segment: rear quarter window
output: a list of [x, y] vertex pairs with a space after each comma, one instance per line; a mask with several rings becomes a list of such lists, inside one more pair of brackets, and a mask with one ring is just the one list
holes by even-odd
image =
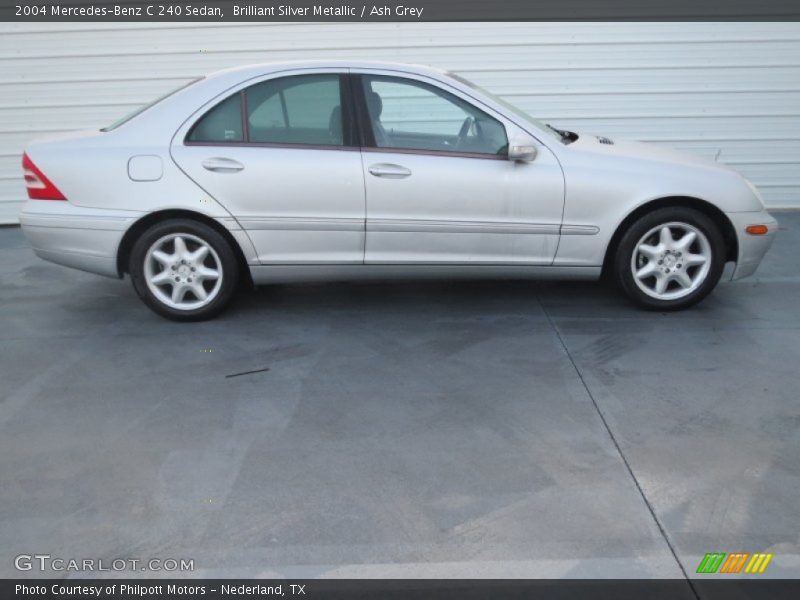
[[241, 98], [240, 93], [236, 93], [209, 110], [192, 128], [187, 137], [188, 142], [244, 142], [244, 135], [242, 125]]

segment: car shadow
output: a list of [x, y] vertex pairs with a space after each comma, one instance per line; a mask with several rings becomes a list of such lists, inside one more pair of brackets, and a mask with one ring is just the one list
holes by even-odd
[[604, 281], [592, 282], [552, 282], [499, 279], [476, 280], [420, 280], [279, 284], [266, 285], [240, 291], [230, 313], [242, 317], [248, 317], [265, 309], [297, 311], [333, 310], [369, 312], [400, 311], [410, 314], [431, 309], [449, 308], [456, 311], [496, 312], [526, 310], [539, 312], [570, 307], [577, 311], [590, 312], [599, 309], [617, 311], [622, 314], [638, 311], [612, 285]]

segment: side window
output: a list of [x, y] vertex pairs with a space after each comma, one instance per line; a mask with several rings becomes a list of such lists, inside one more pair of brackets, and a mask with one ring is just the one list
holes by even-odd
[[246, 89], [247, 123], [250, 142], [264, 143], [326, 145], [344, 145], [344, 133], [341, 103], [340, 78], [338, 74], [319, 74], [288, 77], [265, 81]]
[[187, 137], [187, 141], [194, 142], [241, 142], [245, 140], [242, 129], [241, 104], [241, 95], [237, 93], [217, 105], [204, 115], [193, 127]]
[[[320, 74], [284, 77], [259, 83], [231, 96], [208, 111], [192, 128], [187, 137], [186, 142], [221, 143], [239, 142], [336, 146], [344, 145], [347, 137], [343, 121], [340, 76], [336, 74]], [[242, 101], [243, 95], [247, 109], [246, 124], [242, 117]]]
[[501, 155], [506, 153], [508, 144], [505, 128], [500, 122], [469, 103], [437, 87], [413, 80], [390, 77], [365, 75], [361, 78], [368, 114], [375, 140], [375, 146], [379, 148], [413, 149], [425, 151], [473, 153]]

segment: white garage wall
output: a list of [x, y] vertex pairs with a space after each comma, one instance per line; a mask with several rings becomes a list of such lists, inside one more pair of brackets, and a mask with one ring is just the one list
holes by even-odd
[[654, 142], [717, 158], [737, 169], [759, 186], [769, 207], [800, 207], [800, 23], [618, 23], [222, 24], [0, 24], [0, 223], [14, 223], [25, 194], [18, 162], [26, 142], [35, 137], [78, 128], [98, 128], [156, 96], [196, 76], [229, 66], [273, 60], [313, 58], [371, 58], [430, 64], [454, 70], [501, 95], [544, 120], [567, 129]]

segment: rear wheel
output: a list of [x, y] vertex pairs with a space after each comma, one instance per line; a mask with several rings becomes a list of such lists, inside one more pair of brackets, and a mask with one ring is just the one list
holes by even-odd
[[617, 282], [628, 297], [642, 307], [655, 310], [677, 310], [694, 305], [707, 296], [717, 284], [723, 271], [725, 260], [725, 244], [718, 226], [706, 215], [694, 209], [682, 207], [671, 207], [656, 210], [641, 217], [629, 227], [620, 240], [614, 262], [614, 271]]
[[188, 219], [171, 219], [152, 226], [141, 235], [134, 245], [130, 257], [129, 270], [135, 290], [145, 303], [155, 312], [170, 319], [181, 321], [192, 321], [208, 319], [222, 311], [232, 298], [238, 281], [238, 264], [233, 250], [223, 236], [207, 225]]

